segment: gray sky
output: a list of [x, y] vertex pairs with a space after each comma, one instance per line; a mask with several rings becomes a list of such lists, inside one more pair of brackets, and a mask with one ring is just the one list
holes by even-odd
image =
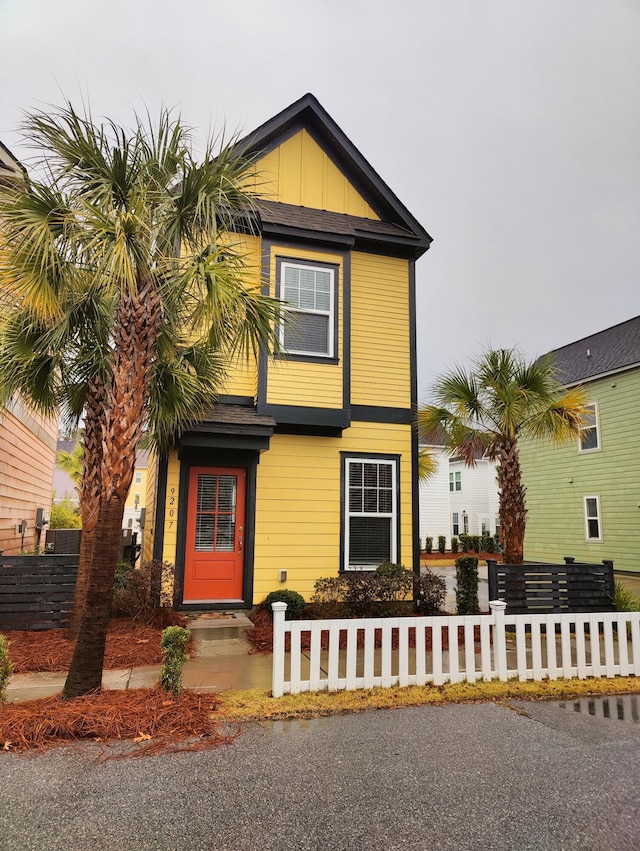
[[317, 0], [184, 0], [170, 3], [163, 0], [0, 0], [0, 137], [20, 159], [27, 156], [16, 130], [23, 109], [88, 96], [93, 112], [127, 121], [131, 106], [177, 105], [203, 140], [209, 126], [251, 130], [308, 91], [312, 92], [435, 240], [418, 265], [419, 392], [422, 399], [435, 375], [489, 346], [517, 346], [532, 357], [639, 314], [640, 177], [640, 2], [636, 0]]

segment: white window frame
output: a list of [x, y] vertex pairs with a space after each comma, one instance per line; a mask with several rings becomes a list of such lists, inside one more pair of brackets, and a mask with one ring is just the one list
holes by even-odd
[[[585, 540], [588, 542], [602, 542], [603, 538], [602, 521], [602, 516], [601, 512], [600, 499], [598, 495], [586, 495], [583, 500], [585, 527]], [[589, 533], [589, 521], [597, 520], [598, 526], [598, 537], [591, 537]], [[587, 505], [587, 500], [595, 500], [597, 513], [595, 515], [589, 515]]]
[[[593, 409], [595, 424], [580, 428], [580, 434], [578, 438], [578, 450], [580, 454], [587, 454], [600, 451], [601, 449], [601, 440], [598, 405], [595, 401], [587, 404], [586, 407]], [[583, 432], [590, 430], [595, 428], [597, 445], [595, 447], [587, 448], [582, 448], [582, 436]]]
[[[373, 564], [361, 565], [350, 565], [350, 518], [355, 517], [363, 517], [367, 518], [378, 517], [390, 518], [391, 527], [390, 537], [391, 545], [390, 561], [397, 564], [398, 552], [397, 528], [398, 510], [398, 463], [396, 459], [379, 457], [359, 457], [355, 456], [345, 458], [344, 475], [344, 571], [373, 570], [378, 566]], [[392, 474], [392, 512], [352, 512], [349, 507], [349, 492], [350, 468], [352, 464], [386, 464], [391, 466]]]
[[141, 484], [142, 482], [142, 473], [140, 472], [135, 472], [135, 483], [137, 484]]
[[459, 512], [452, 512], [452, 536], [458, 537], [460, 533], [459, 516]]
[[449, 488], [450, 492], [461, 492], [461, 471], [453, 471], [449, 473]]
[[[279, 329], [279, 341], [283, 352], [287, 354], [318, 358], [331, 359], [335, 358], [335, 313], [336, 291], [336, 269], [329, 265], [303, 263], [282, 259], [280, 263], [278, 288], [281, 300], [285, 306], [285, 313], [298, 314], [308, 314], [328, 317], [328, 351], [324, 353], [299, 349], [286, 348], [284, 343], [285, 335], [285, 324], [281, 323]], [[289, 306], [284, 296], [285, 284], [284, 286], [285, 271], [287, 267], [325, 272], [330, 274], [331, 279], [330, 296], [330, 306], [329, 311], [319, 310], [312, 310]]]

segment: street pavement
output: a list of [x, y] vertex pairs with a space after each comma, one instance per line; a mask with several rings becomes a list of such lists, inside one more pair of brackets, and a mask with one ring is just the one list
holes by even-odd
[[413, 708], [245, 726], [233, 744], [210, 751], [104, 761], [121, 751], [93, 744], [31, 756], [0, 753], [0, 848], [4, 851], [97, 849], [255, 851], [395, 851], [399, 849], [570, 849], [609, 851], [640, 848], [639, 794], [640, 724], [587, 715], [549, 704], [521, 703], [510, 707], [487, 704]]

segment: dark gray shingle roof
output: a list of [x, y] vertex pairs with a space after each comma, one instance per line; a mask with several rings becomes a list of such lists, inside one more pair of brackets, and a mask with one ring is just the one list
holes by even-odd
[[572, 384], [589, 380], [604, 374], [614, 372], [640, 364], [640, 315], [624, 322], [547, 353], [552, 357], [558, 372], [558, 378], [564, 384]]

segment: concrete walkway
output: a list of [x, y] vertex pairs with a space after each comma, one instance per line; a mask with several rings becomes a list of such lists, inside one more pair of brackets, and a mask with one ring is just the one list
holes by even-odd
[[[186, 663], [183, 670], [183, 685], [188, 688], [204, 692], [219, 692], [227, 690], [271, 689], [272, 663], [271, 655], [250, 654], [250, 644], [243, 638], [212, 641], [196, 641], [197, 655]], [[52, 673], [42, 673], [16, 674], [11, 677], [6, 691], [8, 702], [27, 701], [60, 693], [67, 676], [66, 672]], [[102, 685], [104, 689], [128, 689], [154, 686], [159, 680], [161, 665], [150, 666], [104, 671]]]

